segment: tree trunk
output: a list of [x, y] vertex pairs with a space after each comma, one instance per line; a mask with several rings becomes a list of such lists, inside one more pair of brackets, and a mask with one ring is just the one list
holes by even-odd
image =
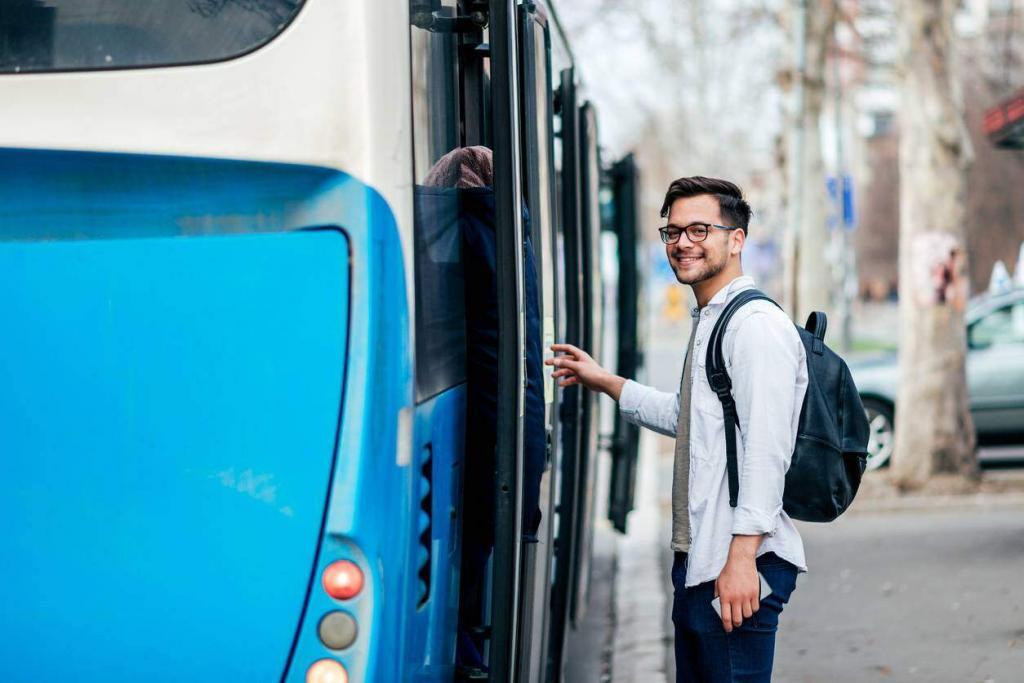
[[899, 279], [901, 327], [899, 388], [896, 417], [896, 441], [892, 465], [895, 482], [903, 489], [920, 488], [933, 474], [948, 473], [976, 477], [975, 434], [969, 408], [965, 368], [966, 344], [964, 313], [968, 292], [965, 210], [966, 173], [972, 154], [962, 117], [961, 91], [955, 61], [953, 18], [957, 0], [902, 0], [900, 20], [904, 46], [900, 138], [900, 234]]
[[825, 75], [827, 52], [835, 25], [837, 10], [835, 0], [791, 0], [789, 7], [792, 24], [800, 32], [799, 21], [804, 21], [803, 47], [804, 59], [797, 57], [796, 74], [796, 104], [790, 116], [791, 152], [787, 161], [792, 164], [789, 188], [789, 221], [793, 228], [787, 248], [787, 303], [797, 322], [803, 322], [812, 311], [829, 311], [833, 279], [825, 254], [829, 239], [826, 222], [827, 206], [820, 126], [825, 94]]

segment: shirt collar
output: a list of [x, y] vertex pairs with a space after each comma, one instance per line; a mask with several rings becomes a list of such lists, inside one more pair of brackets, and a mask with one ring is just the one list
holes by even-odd
[[[723, 306], [736, 292], [753, 287], [755, 283], [751, 276], [742, 275], [735, 278], [717, 292], [708, 303], [707, 306]], [[691, 310], [691, 316], [697, 317], [700, 311], [699, 307], [693, 307]]]

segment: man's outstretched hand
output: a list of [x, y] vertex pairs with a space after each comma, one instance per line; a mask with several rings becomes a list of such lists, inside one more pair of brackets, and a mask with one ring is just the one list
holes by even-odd
[[598, 391], [606, 393], [618, 402], [625, 379], [606, 370], [601, 366], [586, 352], [570, 344], [553, 344], [551, 348], [553, 352], [561, 355], [545, 360], [545, 364], [556, 368], [551, 376], [558, 379], [559, 386], [564, 387], [580, 384], [593, 391]]

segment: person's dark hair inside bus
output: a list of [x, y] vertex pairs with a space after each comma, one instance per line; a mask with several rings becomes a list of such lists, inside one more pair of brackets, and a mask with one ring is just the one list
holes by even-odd
[[[463, 494], [462, 583], [460, 607], [459, 664], [482, 667], [482, 641], [469, 635], [482, 619], [482, 591], [487, 562], [494, 544], [495, 514], [494, 492], [498, 373], [498, 337], [499, 323], [496, 268], [495, 199], [493, 188], [492, 152], [489, 148], [479, 146], [456, 149], [442, 157], [427, 174], [425, 185], [459, 189], [459, 221], [462, 234], [467, 348], [467, 419]], [[524, 228], [525, 332], [527, 386], [524, 413], [523, 534], [526, 541], [535, 542], [540, 520], [539, 491], [546, 458], [545, 406], [543, 388], [542, 342], [537, 267], [528, 228]]]

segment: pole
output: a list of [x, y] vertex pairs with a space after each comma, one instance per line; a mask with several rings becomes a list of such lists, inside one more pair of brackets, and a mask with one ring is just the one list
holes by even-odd
[[793, 97], [793, 116], [795, 122], [790, 143], [788, 226], [786, 250], [786, 274], [784, 286], [784, 300], [790, 313], [795, 316], [799, 314], [798, 292], [800, 227], [802, 223], [804, 196], [805, 170], [805, 112], [806, 106], [804, 88], [806, 73], [806, 40], [807, 0], [796, 0], [795, 42], [796, 50], [795, 79]]
[[833, 72], [836, 160], [836, 181], [838, 201], [838, 212], [835, 228], [838, 232], [839, 252], [838, 256], [839, 278], [837, 299], [841, 328], [840, 347], [843, 352], [849, 352], [851, 339], [851, 299], [849, 289], [849, 278], [851, 273], [849, 252], [850, 246], [849, 234], [845, 222], [846, 181], [843, 139], [842, 95], [843, 91], [837, 30], [833, 29], [833, 58], [832, 62]]

